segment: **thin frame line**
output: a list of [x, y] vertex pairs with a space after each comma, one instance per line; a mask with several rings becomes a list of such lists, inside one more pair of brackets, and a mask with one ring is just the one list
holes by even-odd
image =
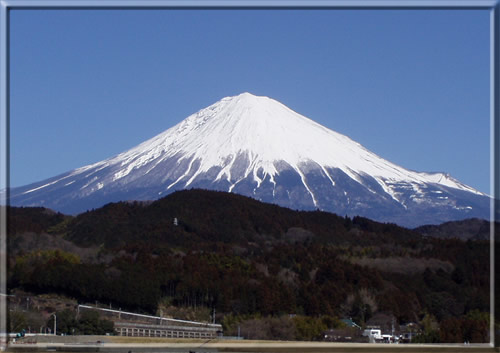
[[198, 9], [203, 8], [222, 9], [226, 8], [245, 9], [270, 9], [274, 8], [281, 9], [287, 8], [302, 9], [423, 9], [493, 9], [499, 0], [410, 0], [383, 0], [379, 1], [361, 0], [313, 0], [309, 1], [299, 0], [240, 0], [215, 0], [211, 1], [189, 0], [116, 0], [77, 0], [73, 1], [67, 0], [51, 0], [43, 1], [43, 5], [40, 5], [41, 1], [35, 0], [25, 0], [15, 1], [3, 0], [7, 7], [14, 9], [25, 8], [100, 8], [152, 8], [177, 8]]
[[496, 244], [500, 244], [496, 232], [498, 228], [497, 224], [500, 220], [500, 115], [499, 96], [500, 90], [500, 65], [499, 61], [500, 57], [499, 53], [500, 23], [500, 6], [498, 1], [490, 14], [490, 152], [490, 189], [492, 196], [490, 207], [490, 343], [492, 346], [499, 347], [500, 343], [496, 341], [495, 322], [495, 314], [500, 312], [500, 307], [497, 311], [496, 305], [500, 305], [495, 300], [495, 291], [496, 287], [495, 280], [497, 270], [500, 269], [500, 263], [497, 269], [495, 252]]
[[9, 177], [9, 159], [8, 122], [8, 76], [9, 72], [7, 59], [8, 41], [8, 15], [7, 4], [2, 0], [0, 3], [0, 100], [0, 336], [0, 350], [5, 350], [7, 345], [8, 339], [7, 334], [8, 330], [7, 325], [7, 269], [7, 248], [6, 244], [7, 228], [7, 208]]

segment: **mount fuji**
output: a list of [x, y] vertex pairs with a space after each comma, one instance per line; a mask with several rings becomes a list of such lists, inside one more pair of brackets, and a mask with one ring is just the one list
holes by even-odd
[[180, 189], [199, 188], [238, 193], [263, 201], [295, 209], [312, 210], [318, 209], [351, 216], [359, 215], [383, 222], [391, 222], [410, 227], [475, 217], [489, 219], [490, 197], [444, 173], [427, 173], [411, 171], [379, 157], [348, 137], [327, 128], [295, 112], [273, 99], [244, 93], [237, 96], [224, 98], [214, 104], [195, 113], [171, 128], [133, 148], [108, 159], [76, 169], [46, 180], [10, 190], [10, 204], [14, 206], [42, 206], [66, 213], [74, 214], [112, 202], [130, 200], [154, 200]]

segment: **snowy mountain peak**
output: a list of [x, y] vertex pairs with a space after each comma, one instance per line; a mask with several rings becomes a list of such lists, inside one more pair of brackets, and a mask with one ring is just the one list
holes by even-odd
[[[348, 137], [327, 128], [296, 112], [274, 99], [245, 92], [237, 96], [227, 97], [191, 115], [166, 131], [123, 153], [103, 161], [71, 171], [61, 176], [15, 190], [11, 194], [14, 199], [24, 200], [30, 204], [45, 204], [46, 195], [39, 201], [28, 201], [55, 190], [64, 194], [63, 199], [70, 203], [81, 198], [99, 199], [98, 195], [107, 200], [134, 199], [154, 199], [179, 189], [197, 187], [235, 192], [294, 208], [318, 208], [346, 214], [364, 214], [371, 209], [379, 220], [393, 220], [395, 211], [404, 214], [427, 205], [444, 205], [455, 212], [468, 212], [477, 206], [459, 202], [455, 199], [458, 192], [484, 197], [485, 195], [443, 173], [420, 173], [403, 168], [376, 155]], [[384, 206], [391, 210], [389, 215], [379, 215]]]
[[[418, 173], [400, 167], [377, 156], [346, 136], [330, 130], [299, 114], [277, 101], [267, 97], [260, 97], [246, 92], [236, 96], [224, 98], [218, 102], [192, 115], [150, 142], [161, 143], [154, 148], [147, 142], [145, 146], [132, 150], [134, 154], [148, 154], [159, 149], [168, 156], [181, 152], [184, 157], [199, 161], [198, 169], [195, 175], [206, 172], [215, 165], [224, 169], [218, 177], [225, 177], [231, 185], [238, 180], [232, 179], [229, 171], [236, 161], [238, 156], [245, 156], [249, 163], [245, 178], [252, 171], [261, 170], [263, 174], [273, 176], [277, 174], [283, 162], [298, 172], [302, 170], [301, 165], [313, 163], [323, 167], [339, 168], [352, 178], [359, 181], [365, 174], [375, 178], [389, 194], [390, 190], [384, 180], [388, 180], [392, 183], [404, 180], [419, 183], [446, 181], [447, 186], [479, 193], [475, 190], [449, 178], [443, 178], [440, 174]], [[148, 160], [149, 156], [141, 159]]]
[[244, 92], [240, 94], [235, 96], [229, 96], [222, 99], [221, 101], [230, 101], [247, 102], [250, 104], [258, 104], [259, 100], [261, 102], [272, 99], [266, 96], [258, 96], [248, 92]]

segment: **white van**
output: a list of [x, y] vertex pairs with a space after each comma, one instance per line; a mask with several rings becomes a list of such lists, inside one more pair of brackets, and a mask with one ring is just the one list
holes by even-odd
[[373, 343], [378, 340], [382, 340], [383, 338], [382, 334], [380, 329], [365, 329], [362, 335], [366, 337], [366, 336], [369, 337], [370, 342]]

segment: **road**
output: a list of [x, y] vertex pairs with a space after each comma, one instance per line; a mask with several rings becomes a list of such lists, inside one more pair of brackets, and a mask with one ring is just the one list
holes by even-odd
[[238, 353], [278, 352], [297, 353], [301, 352], [322, 353], [330, 352], [335, 353], [374, 352], [389, 352], [393, 353], [402, 352], [406, 353], [429, 352], [469, 353], [476, 352], [500, 352], [500, 349], [491, 347], [487, 344], [477, 345], [435, 345], [381, 344], [350, 343], [267, 341], [235, 340], [207, 340], [153, 339], [101, 336], [67, 336], [57, 342], [50, 342], [50, 337], [46, 342], [34, 341], [11, 344], [7, 347], [7, 352], [16, 352], [20, 353], [29, 352], [94, 352], [127, 353], [207, 353], [215, 352]]

